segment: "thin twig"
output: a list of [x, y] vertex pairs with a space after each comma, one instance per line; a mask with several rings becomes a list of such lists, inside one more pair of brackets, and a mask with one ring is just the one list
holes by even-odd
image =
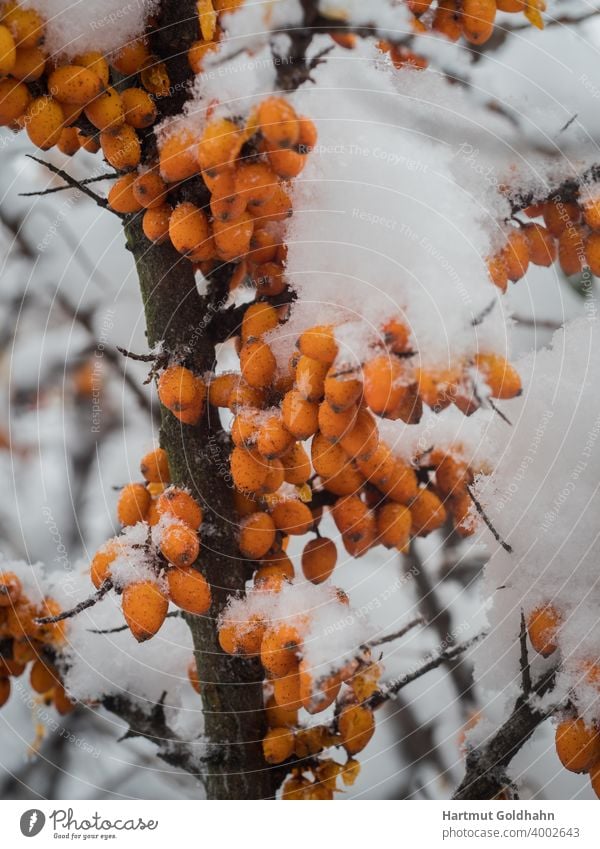
[[488, 396], [487, 401], [492, 410], [507, 424], [512, 427], [512, 422], [508, 418], [499, 408]]
[[376, 647], [399, 639], [417, 626], [426, 624], [426, 619], [422, 616], [417, 616], [398, 631], [370, 641], [366, 644], [370, 647]]
[[532, 690], [531, 672], [530, 668], [527, 644], [527, 629], [523, 611], [521, 611], [520, 633], [519, 637], [520, 645], [520, 664], [522, 685], [523, 695], [528, 696]]
[[512, 553], [513, 549], [509, 544], [504, 541], [489, 519], [482, 506], [472, 491], [470, 485], [467, 485], [467, 491], [478, 513], [496, 540], [507, 553]]
[[[78, 190], [95, 201], [96, 204], [102, 208], [109, 209], [108, 201], [89, 189], [85, 184], [77, 180], [62, 169], [48, 162], [30, 154], [26, 154], [27, 157], [42, 165], [55, 174], [59, 176], [70, 186]], [[110, 211], [122, 218], [120, 214], [110, 210]]]
[[[125, 624], [123, 625], [108, 629], [86, 629], [86, 632], [101, 635], [108, 635], [121, 632], [128, 630], [129, 626]], [[165, 618], [182, 618], [182, 613], [178, 610], [176, 611], [171, 611], [167, 613]]]
[[150, 363], [156, 361], [156, 355], [150, 354], [138, 354], [131, 352], [124, 348], [120, 346], [116, 346], [118, 351], [127, 358], [137, 361], [146, 363]]
[[69, 618], [71, 618], [83, 611], [93, 606], [103, 598], [113, 587], [113, 583], [110, 579], [106, 579], [97, 591], [89, 598], [79, 603], [73, 608], [63, 612], [55, 616], [44, 617], [34, 619], [35, 623], [39, 625], [50, 624], [54, 624]]
[[[19, 193], [19, 197], [27, 197], [42, 196], [64, 191], [71, 187], [69, 184], [64, 186], [52, 187], [44, 190], [24, 193]], [[93, 183], [110, 179], [114, 179], [120, 175], [116, 172], [112, 172], [98, 176], [86, 178], [80, 181], [79, 182], [79, 186], [87, 185]]]

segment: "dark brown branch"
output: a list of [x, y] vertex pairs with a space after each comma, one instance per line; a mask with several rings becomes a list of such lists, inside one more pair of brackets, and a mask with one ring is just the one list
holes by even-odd
[[521, 611], [519, 640], [520, 644], [520, 659], [521, 681], [523, 694], [527, 696], [532, 692], [532, 685], [531, 674], [527, 644], [527, 629], [523, 611]]
[[369, 641], [368, 646], [371, 647], [376, 647], [399, 639], [416, 627], [427, 623], [423, 616], [418, 616], [411, 620], [402, 628], [395, 632], [373, 640]]
[[467, 485], [467, 491], [478, 513], [496, 540], [507, 553], [512, 553], [513, 549], [509, 544], [504, 541], [491, 522], [477, 498], [472, 491], [471, 486]]
[[63, 179], [69, 186], [78, 190], [93, 200], [99, 206], [104, 209], [110, 210], [114, 214], [123, 217], [119, 214], [110, 209], [107, 200], [89, 189], [84, 183], [77, 180], [62, 169], [54, 165], [31, 154], [26, 154], [27, 157], [42, 165], [52, 172]]
[[106, 594], [113, 588], [113, 584], [110, 579], [106, 579], [97, 591], [87, 599], [79, 603], [74, 607], [55, 616], [36, 618], [35, 623], [39, 625], [50, 624], [54, 624], [77, 615], [83, 611], [90, 608], [103, 599]]
[[[125, 624], [123, 625], [108, 629], [86, 629], [88, 633], [91, 633], [101, 635], [108, 635], [122, 632], [128, 630], [129, 626]], [[167, 613], [165, 618], [182, 618], [183, 614], [179, 609], [175, 611], [171, 611]]]
[[560, 322], [532, 317], [527, 317], [513, 314], [512, 317], [516, 322], [525, 326], [545, 329], [553, 331], [558, 330], [562, 326]]
[[[63, 186], [53, 187], [43, 190], [23, 193], [19, 193], [19, 197], [30, 197], [43, 196], [64, 191], [72, 187], [69, 185], [65, 185]], [[93, 183], [115, 178], [120, 175], [116, 172], [112, 172], [98, 176], [86, 178], [78, 182], [78, 187]]]

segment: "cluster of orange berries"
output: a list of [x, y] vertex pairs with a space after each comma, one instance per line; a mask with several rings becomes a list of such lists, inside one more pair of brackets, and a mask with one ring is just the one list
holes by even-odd
[[435, 4], [430, 0], [407, 0], [408, 7], [414, 16], [414, 29], [416, 33], [434, 31], [454, 42], [462, 36], [469, 44], [480, 45], [488, 41], [493, 33], [497, 12], [512, 13], [524, 13], [531, 24], [541, 29], [543, 25], [541, 14], [546, 8], [545, 0], [438, 0]]
[[557, 258], [563, 272], [569, 276], [579, 273], [586, 267], [596, 276], [600, 276], [600, 198], [563, 200], [559, 196], [546, 201], [529, 206], [524, 211], [530, 219], [543, 219], [543, 224], [535, 221], [522, 223], [511, 229], [502, 248], [488, 259], [488, 268], [492, 282], [505, 292], [509, 281], [516, 282], [525, 274], [530, 263], [548, 268]]
[[72, 710], [73, 704], [65, 692], [59, 671], [52, 661], [64, 642], [64, 623], [37, 623], [38, 619], [57, 616], [61, 611], [57, 602], [51, 598], [46, 598], [40, 603], [35, 603], [29, 599], [24, 591], [21, 580], [14, 572], [0, 572], [0, 640], [2, 644], [2, 654], [0, 658], [0, 707], [8, 701], [11, 691], [10, 677], [20, 677], [30, 663], [29, 679], [32, 689], [43, 697], [46, 704], [53, 704], [62, 716]]
[[150, 570], [150, 576], [128, 582], [122, 591], [122, 609], [125, 620], [134, 637], [141, 642], [155, 635], [165, 621], [170, 601], [184, 611], [199, 615], [206, 613], [211, 603], [210, 587], [205, 578], [194, 566], [200, 551], [199, 531], [203, 518], [202, 508], [192, 496], [183, 489], [169, 485], [170, 477], [166, 452], [159, 448], [142, 457], [140, 468], [146, 483], [130, 483], [121, 490], [117, 509], [119, 521], [126, 528], [134, 527], [145, 532], [147, 539], [134, 542], [126, 534], [109, 540], [96, 554], [91, 562], [90, 576], [95, 587], [99, 588], [112, 578], [111, 570], [120, 559], [134, 563], [143, 562], [144, 570]]
[[[594, 792], [600, 799], [600, 731], [594, 723], [590, 723], [575, 715], [571, 715], [558, 724], [555, 737], [556, 751], [564, 767], [570, 771], [578, 773], [585, 772], [589, 773]], [[535, 651], [547, 658], [555, 653], [559, 646], [559, 631], [563, 620], [561, 614], [552, 604], [548, 603], [538, 607], [529, 614], [527, 621], [528, 636]], [[600, 692], [600, 666], [597, 661], [589, 660], [582, 664], [581, 675], [584, 682]]]

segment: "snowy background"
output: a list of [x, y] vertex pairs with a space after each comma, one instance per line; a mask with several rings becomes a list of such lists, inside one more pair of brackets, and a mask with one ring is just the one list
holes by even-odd
[[[565, 10], [575, 17], [590, 12], [588, 3], [551, 6], [546, 32], [520, 28], [495, 50], [479, 54], [423, 36], [419, 46], [436, 61], [424, 72], [376, 68], [371, 44], [352, 51], [335, 48], [293, 102], [317, 123], [320, 141], [295, 189], [295, 214], [288, 229], [289, 275], [300, 294], [299, 304], [274, 347], [283, 359], [310, 311], [361, 317], [360, 331], [343, 336], [351, 359], [366, 343], [364, 325], [375, 326], [394, 303], [406, 312], [426, 365], [443, 365], [448, 358], [484, 347], [508, 352], [523, 376], [525, 395], [502, 406], [511, 426], [484, 409], [471, 419], [449, 413], [425, 419], [411, 438], [463, 444], [473, 456], [495, 459], [503, 472], [480, 483], [479, 497], [517, 556], [510, 559], [484, 529], [465, 543], [444, 531], [417, 543], [418, 562], [380, 548], [357, 561], [340, 555], [335, 576], [375, 634], [387, 634], [421, 611], [431, 623], [385, 648], [385, 674], [392, 677], [414, 669], [428, 653], [465, 640], [490, 623], [494, 634], [458, 665], [443, 666], [408, 687], [378, 717], [376, 737], [361, 757], [362, 771], [348, 798], [448, 798], [463, 776], [465, 730], [471, 726], [475, 743], [497, 724], [516, 695], [515, 623], [521, 602], [533, 605], [549, 597], [570, 608], [560, 694], [578, 685], [578, 658], [600, 646], [597, 588], [600, 446], [593, 436], [600, 407], [594, 385], [600, 364], [595, 285], [585, 294], [555, 266], [531, 269], [501, 300], [485, 279], [484, 257], [498, 243], [504, 209], [496, 187], [511, 174], [526, 189], [548, 188], [598, 160], [600, 79], [597, 73], [600, 26], [592, 19], [580, 25], [552, 24]], [[117, 346], [146, 351], [143, 316], [132, 259], [125, 249], [119, 222], [71, 189], [34, 198], [19, 195], [62, 185], [24, 154], [32, 151], [22, 136], [0, 136], [0, 302], [0, 473], [5, 489], [0, 505], [1, 551], [6, 560], [38, 561], [65, 605], [89, 594], [85, 569], [97, 548], [118, 530], [115, 509], [119, 486], [139, 477], [138, 462], [156, 440], [156, 400], [143, 366], [113, 356]], [[157, 761], [150, 742], [118, 739], [124, 729], [113, 715], [93, 706], [93, 694], [122, 688], [149, 700], [167, 690], [173, 729], [192, 738], [201, 730], [199, 700], [186, 679], [191, 643], [183, 623], [171, 619], [152, 642], [138, 647], [128, 632], [100, 638], [89, 630], [122, 624], [116, 603], [110, 599], [78, 618], [71, 634], [74, 690], [90, 700], [65, 718], [34, 703], [25, 679], [16, 679], [12, 699], [0, 712], [2, 798], [194, 798], [202, 792], [195, 780]], [[552, 725], [547, 722], [514, 760], [509, 774], [521, 784], [523, 798], [592, 798], [587, 778], [565, 772], [554, 753]], [[186, 121], [200, 121], [204, 104], [218, 90], [224, 107], [242, 112], [274, 84], [263, 36], [252, 42], [255, 73], [234, 57], [229, 75], [201, 78]], [[99, 157], [82, 152], [69, 162], [56, 152], [44, 155], [80, 178], [108, 170]], [[232, 26], [229, 49], [234, 54], [249, 32], [249, 17]], [[101, 390], [92, 396], [81, 388], [88, 368], [101, 378]], [[578, 319], [548, 350], [554, 329]], [[497, 301], [482, 325], [470, 323], [492, 301]], [[315, 53], [331, 43], [325, 35], [313, 43]], [[597, 717], [595, 697], [579, 695]]]

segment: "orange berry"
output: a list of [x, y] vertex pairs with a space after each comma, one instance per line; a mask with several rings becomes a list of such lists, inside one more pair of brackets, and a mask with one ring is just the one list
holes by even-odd
[[294, 748], [294, 734], [289, 728], [283, 727], [281, 728], [270, 728], [267, 732], [262, 744], [264, 757], [266, 762], [272, 764], [278, 764], [288, 759], [293, 754]]
[[38, 47], [22, 48], [16, 49], [15, 63], [10, 72], [12, 78], [25, 82], [32, 82], [40, 78], [44, 73], [46, 61], [46, 57], [43, 51]]
[[283, 148], [273, 145], [268, 145], [266, 150], [269, 164], [276, 175], [284, 180], [288, 180], [297, 176], [303, 169], [306, 163], [306, 156], [294, 150]]
[[136, 173], [130, 172], [118, 178], [109, 191], [108, 196], [108, 203], [111, 209], [116, 212], [124, 214], [138, 212], [142, 207], [135, 197], [133, 191], [133, 186], [136, 179]]
[[229, 406], [229, 400], [233, 389], [240, 377], [235, 373], [230, 372], [217, 375], [211, 379], [208, 388], [208, 400], [211, 405], [225, 408]]
[[296, 670], [298, 663], [297, 654], [301, 646], [300, 634], [293, 625], [283, 624], [268, 629], [264, 635], [261, 646], [261, 661], [264, 668], [274, 677], [280, 677]]
[[242, 376], [247, 383], [254, 388], [263, 389], [272, 383], [277, 367], [276, 360], [268, 344], [258, 339], [245, 342], [240, 352], [240, 363]]
[[250, 249], [248, 253], [248, 259], [259, 265], [271, 262], [275, 259], [277, 252], [277, 238], [272, 234], [264, 229], [257, 230], [255, 226], [250, 243]]
[[195, 422], [200, 418], [206, 393], [206, 387], [202, 380], [195, 375], [188, 369], [182, 366], [169, 366], [161, 375], [158, 382], [158, 393], [161, 403], [168, 409], [175, 414], [185, 413], [189, 411], [194, 412]]
[[193, 689], [200, 695], [201, 689], [201, 684], [198, 671], [197, 665], [195, 659], [192, 659], [188, 665], [187, 670], [188, 678]]
[[172, 213], [169, 225], [169, 236], [176, 250], [183, 254], [190, 253], [196, 254], [200, 250], [207, 250], [210, 246], [210, 238], [211, 234], [209, 222], [205, 212], [191, 202], [184, 202], [177, 205]]
[[543, 209], [543, 214], [544, 222], [547, 228], [553, 236], [559, 237], [565, 229], [572, 227], [580, 221], [581, 217], [581, 210], [577, 203], [573, 202], [563, 202], [558, 197], [545, 203]]
[[15, 66], [17, 53], [14, 39], [8, 27], [0, 24], [0, 74], [4, 75], [12, 72]]
[[256, 388], [249, 386], [243, 379], [239, 378], [237, 382], [232, 389], [229, 400], [229, 408], [234, 412], [250, 407], [254, 407], [261, 410], [265, 403], [265, 397], [264, 392]]
[[297, 710], [303, 705], [300, 696], [300, 677], [296, 668], [291, 672], [273, 680], [273, 695], [277, 704], [285, 708], [292, 710]]
[[264, 486], [268, 476], [269, 468], [268, 462], [263, 459], [256, 451], [249, 451], [244, 448], [236, 446], [233, 450], [230, 457], [230, 463], [231, 473], [236, 487], [241, 491], [254, 492], [260, 492]]
[[321, 325], [309, 329], [303, 332], [300, 337], [297, 344], [301, 353], [326, 364], [331, 365], [337, 356], [338, 348], [335, 338], [333, 325]]
[[284, 476], [287, 483], [300, 486], [306, 483], [311, 476], [312, 471], [310, 460], [306, 451], [300, 442], [295, 442], [292, 446], [282, 457], [282, 461], [284, 468]]
[[359, 492], [365, 483], [364, 478], [352, 462], [347, 462], [339, 471], [328, 477], [322, 479], [323, 486], [326, 490], [340, 496], [353, 494]]
[[85, 105], [84, 112], [89, 121], [98, 129], [102, 131], [112, 128], [119, 127], [124, 121], [124, 111], [121, 96], [115, 89], [109, 87], [100, 95], [90, 102]]
[[203, 69], [204, 60], [207, 54], [218, 49], [218, 42], [212, 41], [198, 41], [193, 42], [187, 53], [188, 62], [194, 74], [198, 74], [202, 73]]
[[366, 408], [359, 408], [358, 412], [350, 429], [346, 430], [340, 437], [340, 443], [343, 448], [350, 457], [355, 458], [368, 459], [376, 451], [379, 441], [379, 436], [376, 422], [372, 414]]
[[[79, 139], [81, 148], [92, 154], [97, 153], [100, 149], [100, 144], [95, 136], [88, 136], [79, 131]], [[69, 124], [74, 122], [78, 116], [77, 114], [65, 120], [65, 124]], [[66, 110], [63, 106], [63, 112]]]
[[300, 116], [298, 119], [299, 127], [299, 135], [297, 145], [299, 152], [305, 154], [310, 153], [317, 142], [318, 136], [316, 127], [312, 120], [304, 116]]
[[156, 483], [170, 483], [170, 473], [167, 452], [162, 448], [157, 448], [143, 456], [140, 462], [140, 470], [142, 475], [147, 482]]
[[245, 205], [257, 207], [270, 200], [274, 197], [278, 182], [277, 177], [265, 162], [243, 163], [236, 171], [234, 180], [235, 190], [243, 200]]
[[141, 146], [136, 131], [128, 125], [124, 124], [100, 132], [100, 142], [103, 153], [108, 162], [117, 170], [129, 170], [138, 166], [141, 158]]
[[291, 147], [298, 142], [300, 131], [299, 121], [295, 111], [291, 105], [281, 97], [271, 97], [262, 102], [258, 108], [258, 121], [262, 135], [270, 143], [280, 148]]
[[[585, 201], [582, 208], [583, 216], [585, 222], [592, 230], [600, 230], [600, 196], [591, 200]], [[12, 76], [17, 76], [13, 68]]]
[[[211, 603], [211, 592], [209, 584], [201, 573], [190, 565], [167, 569], [167, 579], [168, 593], [171, 601], [182, 610], [195, 615], [203, 615], [209, 610]], [[187, 533], [192, 533], [187, 528]]]
[[342, 709], [338, 718], [338, 727], [342, 740], [343, 745], [349, 755], [354, 755], [363, 750], [369, 742], [375, 732], [375, 722], [372, 710], [360, 705], [350, 705]]
[[527, 620], [527, 627], [529, 638], [534, 650], [545, 657], [547, 657], [554, 653], [558, 647], [557, 638], [562, 619], [557, 610], [552, 605], [548, 604], [533, 610]]
[[[31, 96], [29, 90], [26, 85], [16, 80], [10, 79], [0, 79], [0, 126], [6, 126], [12, 124], [26, 114], [29, 105], [31, 101]], [[33, 113], [29, 111], [30, 121], [33, 117]]]
[[298, 390], [302, 397], [309, 401], [319, 401], [323, 398], [324, 392], [325, 377], [329, 367], [324, 363], [301, 354], [296, 364], [295, 379], [295, 388]]
[[293, 728], [297, 725], [298, 719], [298, 713], [297, 709], [293, 709], [277, 704], [273, 696], [270, 696], [266, 702], [265, 709], [267, 723], [270, 728], [283, 727]]
[[410, 505], [410, 511], [412, 519], [412, 534], [420, 536], [426, 536], [443, 525], [446, 519], [446, 509], [436, 494], [428, 489], [424, 488], [419, 490], [416, 496]]
[[272, 517], [263, 512], [256, 512], [244, 518], [240, 524], [239, 549], [243, 556], [255, 560], [264, 556], [275, 542], [276, 530]]
[[323, 401], [318, 408], [318, 425], [322, 435], [327, 439], [332, 442], [340, 441], [343, 436], [351, 432], [357, 418], [359, 406], [355, 405], [337, 413], [328, 403], [327, 401]]
[[585, 241], [585, 255], [587, 265], [594, 276], [600, 277], [600, 232], [591, 232], [587, 237]]
[[306, 660], [302, 660], [299, 667], [300, 687], [300, 695], [301, 703], [307, 712], [314, 715], [324, 710], [335, 701], [341, 686], [341, 680], [338, 674], [326, 675], [315, 681], [312, 672]]
[[73, 60], [74, 64], [84, 67], [94, 72], [100, 78], [103, 85], [105, 86], [109, 85], [110, 73], [109, 65], [102, 53], [98, 51], [89, 51], [85, 53], [77, 55]]
[[151, 500], [150, 494], [144, 485], [139, 483], [133, 483], [127, 485], [122, 489], [118, 500], [117, 509], [118, 518], [122, 525], [126, 526], [135, 525], [138, 521], [143, 521], [147, 513]]
[[531, 262], [536, 265], [548, 267], [555, 261], [557, 254], [557, 249], [555, 241], [551, 234], [546, 228], [539, 224], [535, 223], [530, 223], [525, 226], [523, 230], [527, 239], [530, 258]]
[[157, 116], [157, 109], [155, 103], [147, 92], [140, 88], [132, 87], [124, 90], [121, 93], [122, 106], [124, 111], [124, 120], [128, 124], [136, 129], [142, 129], [151, 126], [154, 122]]
[[90, 568], [90, 575], [92, 582], [98, 590], [106, 579], [110, 578], [110, 566], [120, 553], [120, 545], [117, 538], [109, 541], [97, 551], [92, 560]]
[[39, 659], [34, 661], [30, 671], [30, 683], [32, 688], [36, 693], [43, 694], [49, 691], [59, 682], [56, 673]]
[[145, 208], [155, 208], [165, 205], [167, 187], [157, 171], [150, 169], [138, 175], [133, 185], [133, 192], [134, 196], [141, 206]]
[[180, 131], [170, 135], [161, 141], [159, 159], [161, 176], [167, 183], [183, 181], [197, 174], [199, 169], [195, 154], [195, 139], [192, 134], [186, 131]]
[[388, 502], [380, 507], [377, 511], [377, 526], [378, 542], [388, 548], [395, 548], [401, 551], [405, 550], [410, 540], [412, 521], [411, 511], [406, 507], [398, 503]]
[[189, 526], [183, 523], [174, 523], [167, 526], [161, 533], [160, 548], [163, 555], [170, 563], [177, 567], [187, 567], [194, 563], [198, 556], [200, 548], [198, 537], [196, 532]]
[[468, 42], [478, 45], [485, 43], [492, 36], [496, 11], [496, 4], [495, 0], [463, 0], [462, 7], [462, 20], [464, 37]]
[[211, 195], [210, 206], [213, 217], [223, 222], [228, 221], [233, 221], [240, 217], [244, 212], [246, 208], [246, 201], [244, 197], [236, 191], [236, 186], [234, 175], [228, 171], [223, 171], [215, 177], [211, 190]]
[[142, 68], [150, 56], [145, 38], [140, 38], [133, 41], [129, 41], [116, 55], [111, 58], [111, 64], [122, 74], [126, 76], [131, 76], [137, 74]]
[[462, 18], [460, 6], [457, 0], [441, 0], [435, 10], [432, 23], [432, 29], [436, 32], [441, 33], [452, 42], [458, 41], [462, 31]]
[[11, 683], [8, 677], [0, 677], [0, 707], [4, 706], [10, 697], [11, 689]]
[[494, 354], [476, 354], [475, 359], [475, 364], [482, 374], [489, 388], [492, 397], [500, 399], [510, 399], [520, 394], [522, 390], [520, 377], [512, 365], [502, 356]]
[[272, 197], [258, 205], [249, 204], [248, 209], [252, 216], [260, 222], [261, 226], [270, 221], [282, 221], [289, 217], [292, 213], [293, 205], [289, 195], [280, 182], [276, 187]]
[[238, 628], [237, 641], [237, 650], [247, 656], [258, 655], [266, 627], [261, 616], [257, 614], [254, 614]]
[[313, 584], [319, 584], [327, 580], [333, 572], [337, 561], [337, 549], [334, 542], [331, 539], [323, 537], [317, 537], [307, 543], [303, 550], [301, 563], [304, 576]]
[[197, 148], [197, 159], [200, 169], [207, 172], [211, 176], [215, 176], [221, 171], [231, 165], [237, 157], [244, 140], [243, 135], [234, 123], [226, 119], [218, 119], [208, 124], [203, 133]]
[[275, 413], [267, 418], [259, 424], [256, 439], [256, 447], [260, 454], [267, 459], [274, 459], [283, 456], [290, 448], [294, 440], [293, 435], [287, 430], [279, 413]]
[[22, 585], [20, 580], [14, 572], [2, 572], [0, 575], [0, 608], [11, 607], [15, 605], [21, 596], [22, 592]]
[[303, 440], [307, 439], [315, 433], [319, 426], [318, 418], [319, 408], [316, 403], [305, 400], [296, 389], [287, 392], [282, 400], [281, 409], [284, 423], [289, 432], [293, 434], [298, 440]]
[[172, 486], [165, 490], [159, 497], [157, 503], [157, 508], [160, 516], [170, 515], [187, 525], [194, 530], [198, 530], [203, 520], [203, 513], [202, 509], [195, 499], [185, 490]]
[[579, 273], [584, 267], [586, 258], [585, 256], [586, 228], [582, 226], [571, 226], [564, 230], [559, 237], [558, 244], [558, 259], [561, 267], [564, 273], [569, 276]]
[[252, 216], [245, 212], [234, 221], [215, 221], [213, 225], [214, 241], [219, 258], [230, 261], [242, 256], [248, 252], [254, 226]]
[[361, 379], [357, 376], [359, 371], [355, 370], [346, 373], [337, 371], [332, 367], [327, 373], [324, 383], [324, 393], [325, 399], [335, 412], [342, 412], [355, 404], [360, 400], [363, 392], [363, 384]]
[[168, 599], [160, 588], [154, 581], [146, 580], [127, 585], [122, 594], [122, 609], [125, 620], [130, 630], [137, 641], [142, 642], [150, 638], [156, 634], [164, 622], [168, 609]]
[[587, 726], [582, 718], [571, 718], [561, 721], [556, 729], [555, 739], [556, 751], [559, 758], [564, 767], [570, 771], [578, 773], [588, 771], [600, 760], [600, 734], [595, 726]]
[[523, 230], [513, 229], [508, 236], [507, 241], [501, 253], [501, 257], [505, 266], [507, 271], [508, 279], [514, 282], [520, 279], [525, 273], [528, 267], [530, 258], [529, 253], [529, 242]]
[[86, 67], [75, 65], [65, 65], [55, 69], [48, 75], [47, 86], [48, 91], [57, 101], [80, 106], [85, 106], [102, 92], [103, 86], [101, 79], [95, 72]]
[[[25, 126], [27, 134], [32, 143], [41, 149], [46, 150], [54, 146], [59, 140], [64, 124], [64, 113], [59, 102], [48, 96], [41, 96], [31, 101], [25, 114]], [[15, 87], [27, 88], [18, 82]], [[15, 92], [10, 92], [13, 97]], [[0, 88], [0, 97], [2, 92]]]
[[241, 333], [242, 342], [246, 342], [251, 338], [259, 338], [266, 333], [274, 329], [278, 326], [277, 310], [271, 305], [265, 302], [257, 302], [249, 305], [245, 312], [242, 320]]
[[252, 279], [257, 291], [257, 296], [268, 297], [274, 297], [280, 294], [285, 290], [286, 284], [283, 267], [276, 262], [267, 262], [255, 267], [252, 272]]
[[145, 210], [142, 221], [143, 232], [147, 239], [158, 244], [163, 243], [169, 238], [169, 228], [171, 216], [173, 211], [171, 206], [166, 203], [158, 207]]
[[291, 535], [301, 535], [308, 532], [313, 525], [314, 520], [310, 508], [304, 503], [297, 499], [285, 499], [278, 502], [271, 511], [271, 515], [277, 529]]

